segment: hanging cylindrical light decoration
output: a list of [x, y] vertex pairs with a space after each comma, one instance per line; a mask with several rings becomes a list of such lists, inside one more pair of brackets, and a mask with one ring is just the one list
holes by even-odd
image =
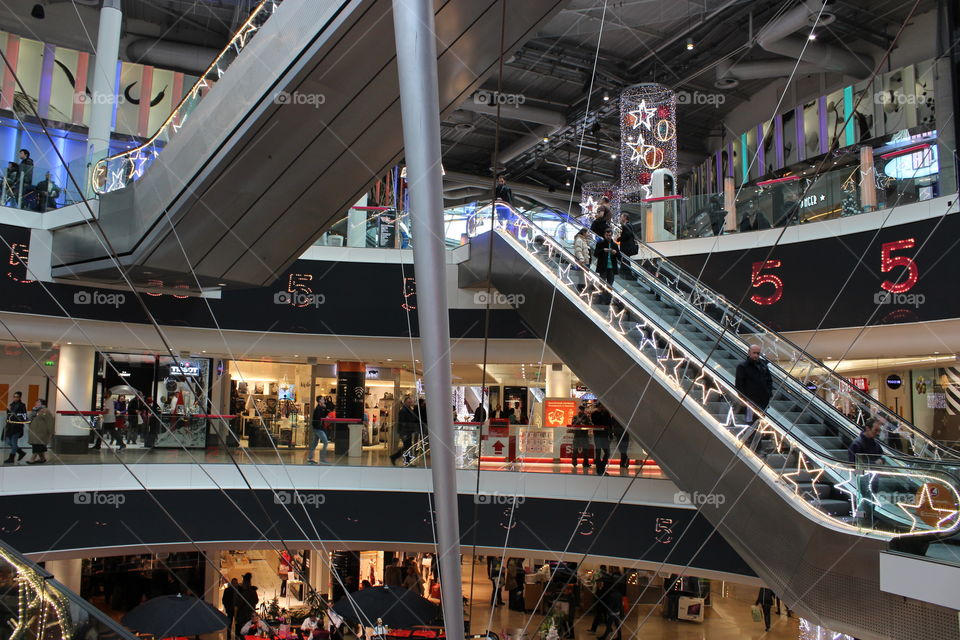
[[628, 202], [641, 200], [652, 197], [651, 184], [654, 172], [663, 168], [676, 175], [677, 163], [676, 95], [672, 90], [662, 85], [650, 83], [631, 86], [622, 92], [620, 100], [621, 134], [621, 197]]
[[616, 183], [605, 181], [595, 181], [582, 184], [580, 206], [582, 210], [582, 215], [589, 215], [592, 219], [596, 212], [597, 207], [603, 197], [608, 197], [614, 216], [614, 221], [619, 221], [620, 205], [620, 191], [619, 187]]

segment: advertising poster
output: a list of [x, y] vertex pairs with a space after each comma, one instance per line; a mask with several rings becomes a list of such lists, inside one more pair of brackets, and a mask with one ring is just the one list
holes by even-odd
[[552, 428], [569, 426], [577, 413], [578, 403], [577, 399], [567, 398], [545, 398], [543, 404], [544, 415], [543, 426]]

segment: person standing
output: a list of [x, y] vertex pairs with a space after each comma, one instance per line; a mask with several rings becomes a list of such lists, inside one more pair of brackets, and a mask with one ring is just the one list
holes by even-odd
[[616, 443], [620, 459], [619, 464], [621, 471], [627, 470], [630, 464], [630, 460], [628, 451], [630, 439], [629, 434], [622, 423], [619, 422], [615, 417], [611, 415], [611, 424], [610, 431], [611, 437]]
[[139, 394], [135, 394], [127, 405], [126, 414], [126, 440], [128, 444], [136, 444], [141, 430], [141, 415], [143, 407]]
[[32, 447], [32, 458], [26, 464], [41, 464], [47, 462], [46, 455], [48, 446], [54, 435], [54, 417], [47, 407], [46, 399], [38, 399], [33, 409], [33, 416], [29, 425], [29, 442]]
[[19, 165], [15, 162], [9, 162], [7, 169], [4, 175], [3, 196], [3, 204], [6, 206], [17, 206], [17, 201], [19, 186]]
[[629, 223], [629, 217], [626, 213], [622, 213], [620, 217], [620, 235], [618, 241], [620, 245], [623, 255], [630, 257], [639, 253], [639, 245], [637, 241], [636, 236]]
[[236, 600], [238, 596], [237, 590], [239, 586], [238, 580], [233, 577], [224, 590], [221, 600], [225, 615], [227, 616], [228, 622], [226, 629], [227, 639], [229, 640], [234, 632], [235, 618], [235, 612]]
[[100, 450], [104, 441], [109, 437], [111, 442], [115, 442], [116, 411], [111, 391], [107, 390], [104, 393], [101, 410], [103, 412], [101, 418], [101, 427], [96, 436], [96, 443], [90, 448]]
[[486, 421], [487, 417], [487, 412], [482, 402], [478, 404], [478, 405], [473, 415], [473, 422], [482, 424]]
[[280, 584], [279, 597], [286, 597], [287, 593], [287, 585], [291, 568], [292, 558], [287, 550], [283, 550], [280, 555], [278, 566], [278, 576], [280, 580]]
[[603, 239], [598, 242], [594, 250], [594, 255], [596, 259], [596, 272], [612, 287], [614, 280], [619, 268], [620, 249], [616, 242], [612, 239], [612, 229], [608, 228], [603, 232]]
[[[772, 394], [772, 377], [765, 359], [763, 359], [760, 345], [752, 344], [749, 348], [747, 358], [736, 367], [735, 388], [744, 396], [756, 405], [760, 410], [765, 410], [769, 404]], [[745, 421], [752, 424], [754, 418], [752, 410], [747, 406]]]
[[714, 195], [710, 197], [707, 211], [712, 231], [714, 236], [718, 236], [722, 233], [726, 212], [723, 208], [720, 195]]
[[56, 201], [60, 194], [60, 188], [56, 185], [52, 179], [50, 172], [46, 172], [43, 181], [38, 184], [36, 188], [38, 196], [39, 211], [42, 212], [57, 208]]
[[588, 230], [582, 227], [576, 234], [574, 238], [574, 257], [581, 268], [588, 269], [592, 260], [590, 248], [590, 241], [588, 235]]
[[320, 459], [320, 463], [326, 463], [327, 459], [326, 456], [329, 443], [329, 439], [324, 427], [324, 419], [327, 414], [326, 406], [322, 396], [317, 396], [315, 405], [312, 415], [312, 426], [313, 432], [311, 440], [311, 444], [306, 457], [306, 464], [316, 464], [313, 459], [313, 455], [316, 448], [317, 444], [322, 442], [323, 446], [321, 450]]
[[609, 197], [603, 196], [597, 206], [595, 219], [591, 225], [591, 231], [599, 237], [603, 237], [605, 231], [613, 226], [613, 211], [609, 204]]
[[774, 600], [774, 594], [772, 590], [763, 586], [759, 591], [755, 605], [760, 607], [762, 611], [765, 627], [765, 631], [769, 633], [771, 626], [771, 610]]
[[497, 556], [487, 556], [487, 568], [488, 578], [491, 582], [492, 587], [491, 604], [492, 607], [502, 606], [504, 604], [502, 598], [502, 558]]
[[19, 149], [19, 171], [17, 191], [18, 206], [24, 206], [28, 196], [33, 190], [32, 178], [34, 163], [27, 149]]
[[242, 626], [254, 615], [259, 599], [256, 586], [252, 585], [252, 574], [248, 572], [242, 576], [242, 581], [238, 589], [234, 602], [236, 631], [238, 636], [242, 635]]
[[19, 441], [24, 433], [24, 426], [27, 422], [27, 412], [25, 404], [21, 401], [22, 393], [18, 391], [13, 394], [13, 398], [7, 409], [6, 422], [4, 432], [4, 441], [7, 445], [9, 449], [9, 454], [4, 463], [11, 464], [15, 462], [15, 455], [18, 463], [27, 454], [19, 446]]
[[512, 197], [512, 190], [506, 183], [505, 174], [501, 173], [496, 177], [495, 199], [510, 205], [513, 206]]
[[591, 417], [594, 427], [594, 462], [597, 475], [604, 475], [610, 455], [610, 437], [612, 421], [612, 416], [609, 412], [603, 405], [598, 403], [597, 407]]
[[410, 450], [413, 444], [415, 435], [419, 432], [420, 426], [420, 417], [419, 412], [415, 407], [412, 396], [406, 396], [398, 415], [397, 428], [397, 433], [401, 440], [401, 448], [390, 456], [391, 464], [396, 465], [398, 459], [404, 456], [408, 450]]
[[850, 445], [848, 449], [848, 461], [854, 463], [876, 464], [882, 461], [883, 451], [878, 439], [886, 420], [880, 417], [872, 417], [867, 419], [862, 432]]
[[571, 455], [573, 468], [576, 469], [578, 464], [578, 460], [582, 461], [583, 467], [585, 471], [589, 469], [590, 465], [588, 453], [589, 445], [589, 431], [587, 427], [592, 424], [590, 416], [586, 413], [584, 404], [579, 406], [578, 412], [571, 421], [571, 429], [573, 436], [571, 450]]
[[401, 587], [403, 583], [404, 575], [403, 568], [400, 564], [400, 560], [397, 556], [391, 564], [384, 568], [383, 581], [384, 586]]

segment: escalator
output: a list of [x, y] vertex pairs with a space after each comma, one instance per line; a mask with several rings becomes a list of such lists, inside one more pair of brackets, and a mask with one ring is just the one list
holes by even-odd
[[[909, 601], [879, 591], [879, 551], [893, 549], [923, 554], [929, 544], [955, 535], [960, 526], [959, 461], [953, 453], [851, 387], [843, 379], [648, 248], [634, 261], [627, 261], [612, 290], [590, 271], [577, 270], [572, 251], [573, 230], [515, 213], [472, 239], [470, 259], [460, 267], [460, 287], [482, 287], [487, 281], [501, 293], [514, 296], [519, 314], [597, 395], [760, 576], [792, 607], [820, 624], [858, 637], [957, 638], [956, 612], [931, 604]], [[735, 369], [752, 343], [760, 343], [773, 361], [774, 399], [764, 412], [734, 390]], [[858, 419], [883, 413], [899, 438], [885, 443], [881, 460], [848, 462], [846, 448], [859, 431]], [[852, 407], [850, 418], [822, 398], [829, 391]], [[760, 417], [753, 427], [744, 419], [744, 406]]]
[[[99, 164], [94, 171], [95, 188], [101, 192], [98, 217], [104, 240], [93, 226], [80, 224], [54, 232], [52, 274], [55, 278], [116, 285], [124, 282], [109, 255], [111, 247], [135, 284], [147, 287], [198, 289], [190, 268], [194, 269], [201, 289], [235, 285], [267, 286], [401, 158], [403, 146], [391, 0], [265, 0], [157, 133], [142, 146]], [[501, 27], [500, 0], [435, 0], [440, 110], [443, 116], [476, 91], [483, 79], [496, 68]], [[504, 56], [517, 48], [563, 5], [566, 0], [529, 0], [513, 4], [504, 29]]]

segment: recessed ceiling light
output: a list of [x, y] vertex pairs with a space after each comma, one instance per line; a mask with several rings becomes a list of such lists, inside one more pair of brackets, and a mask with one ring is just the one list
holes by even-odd
[[808, 40], [813, 41], [815, 41], [817, 37], [816, 33], [815, 32], [811, 32], [808, 36]]
[[389, 362], [391, 362], [394, 360], [391, 358], [387, 358], [388, 363]]
[[617, 158], [617, 154], [615, 153], [611, 153], [610, 156], [611, 159], [615, 159]]
[[606, 92], [604, 92], [603, 97], [603, 101], [607, 102], [608, 101], [610, 100], [610, 97], [608, 93]]
[[693, 41], [692, 37], [688, 37], [686, 41], [686, 49], [689, 50], [693, 50], [695, 47], [694, 41]]

